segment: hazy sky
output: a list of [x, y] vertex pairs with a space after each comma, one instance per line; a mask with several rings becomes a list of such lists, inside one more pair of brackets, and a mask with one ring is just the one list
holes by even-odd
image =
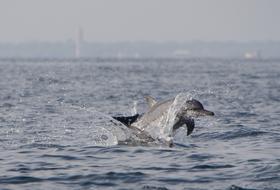
[[280, 0], [0, 0], [0, 42], [41, 41], [62, 41], [75, 38], [79, 25], [83, 28], [85, 37], [87, 41], [99, 41], [103, 42], [120, 41], [190, 41], [194, 40], [213, 41], [222, 41], [235, 40], [240, 41], [263, 40], [280, 40]]

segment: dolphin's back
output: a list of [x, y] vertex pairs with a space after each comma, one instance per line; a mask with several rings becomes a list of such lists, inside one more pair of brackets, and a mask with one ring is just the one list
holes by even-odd
[[135, 124], [132, 124], [139, 128], [142, 128], [146, 126], [152, 122], [160, 118], [166, 114], [169, 108], [172, 104], [174, 102], [174, 98], [160, 102], [157, 103], [148, 110]]

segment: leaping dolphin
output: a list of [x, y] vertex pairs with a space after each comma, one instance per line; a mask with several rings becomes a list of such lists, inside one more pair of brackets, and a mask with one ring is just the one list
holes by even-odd
[[[121, 122], [130, 128], [136, 129], [145, 133], [146, 134], [150, 134], [152, 138], [156, 139], [160, 137], [155, 134], [151, 134], [151, 130], [160, 130], [167, 126], [161, 126], [163, 123], [171, 126], [166, 130], [170, 130], [173, 133], [182, 126], [186, 125], [187, 129], [187, 135], [189, 135], [193, 132], [195, 125], [194, 118], [201, 116], [213, 116], [214, 113], [205, 109], [201, 103], [197, 99], [192, 99], [181, 102], [177, 109], [171, 110], [175, 103], [176, 98], [169, 99], [161, 102], [157, 102], [154, 98], [150, 96], [145, 97], [149, 107], [148, 111], [142, 115], [137, 114], [133, 116], [127, 117], [115, 117], [113, 118]], [[171, 114], [173, 116], [171, 121], [169, 121]], [[170, 110], [176, 112], [174, 113], [170, 113]], [[161, 131], [155, 131], [158, 133]]]

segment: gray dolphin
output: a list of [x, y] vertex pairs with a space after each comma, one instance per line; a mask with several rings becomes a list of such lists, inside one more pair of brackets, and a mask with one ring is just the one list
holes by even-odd
[[[150, 96], [145, 96], [146, 100], [149, 106], [148, 111], [141, 116], [137, 115], [129, 117], [123, 117], [115, 118], [123, 123], [129, 127], [141, 131], [146, 134], [150, 134], [152, 138], [157, 138], [157, 136], [151, 134], [151, 132], [152, 126], [157, 126], [153, 130], [159, 130], [167, 126], [161, 126], [163, 121], [167, 121], [171, 114], [173, 114], [173, 120], [170, 127], [171, 132], [173, 133], [182, 126], [186, 125], [187, 129], [187, 135], [189, 135], [193, 132], [195, 125], [194, 118], [201, 116], [213, 116], [214, 114], [213, 112], [206, 110], [203, 106], [198, 100], [194, 99], [187, 100], [180, 103], [183, 105], [179, 105], [179, 109], [177, 109], [175, 113], [170, 113], [170, 110], [174, 104], [175, 98], [169, 99], [158, 103], [155, 99]], [[156, 131], [157, 134], [160, 131]]]
[[[206, 110], [203, 106], [198, 100], [194, 99], [191, 99], [184, 102], [183, 101], [183, 105], [180, 105], [180, 109], [175, 114], [175, 118], [172, 128], [173, 132], [174, 131], [186, 124], [187, 130], [187, 135], [189, 135], [193, 132], [195, 124], [194, 123], [194, 118], [201, 116], [213, 116], [214, 114], [213, 112]], [[161, 102], [157, 102], [155, 99], [150, 96], [146, 96], [146, 102], [147, 100], [149, 106], [149, 110], [141, 117], [135, 122], [131, 125], [145, 131], [145, 129], [151, 125], [155, 122], [158, 122], [159, 119], [164, 119], [168, 116], [168, 112], [175, 100], [175, 98], [169, 99]]]

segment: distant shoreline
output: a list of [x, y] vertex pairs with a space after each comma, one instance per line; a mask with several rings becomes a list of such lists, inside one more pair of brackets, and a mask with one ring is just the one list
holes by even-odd
[[64, 42], [35, 42], [13, 43], [0, 43], [0, 57], [5, 58], [9, 57], [40, 58], [51, 58], [53, 57], [58, 59], [71, 58], [94, 58], [98, 57], [135, 58], [151, 57], [194, 58], [206, 57], [223, 58], [248, 58], [259, 59], [278, 58], [280, 54], [280, 42], [267, 41], [251, 42], [205, 42], [201, 41], [185, 42], [112, 42], [114, 43], [88, 42], [84, 41], [79, 43], [79, 47], [72, 39]]
[[233, 57], [229, 58], [209, 57], [195, 57], [189, 58], [167, 57], [140, 57], [142, 58], [125, 57], [121, 58], [117, 57], [84, 57], [80, 58], [68, 57], [63, 58], [47, 57], [0, 57], [0, 63], [7, 62], [18, 62], [22, 63], [26, 62], [31, 63], [48, 63], [52, 62], [60, 63], [67, 62], [71, 63], [88, 62], [93, 62], [91, 63], [97, 62], [115, 62], [115, 63], [127, 61], [136, 62], [140, 62], [138, 63], [149, 61], [154, 62], [152, 61], [156, 62], [160, 61], [164, 63], [168, 63], [172, 64], [172, 61], [196, 62], [218, 62], [231, 61], [256, 62], [280, 62], [280, 57], [266, 58], [265, 59], [261, 58], [254, 58], [250, 59]]

